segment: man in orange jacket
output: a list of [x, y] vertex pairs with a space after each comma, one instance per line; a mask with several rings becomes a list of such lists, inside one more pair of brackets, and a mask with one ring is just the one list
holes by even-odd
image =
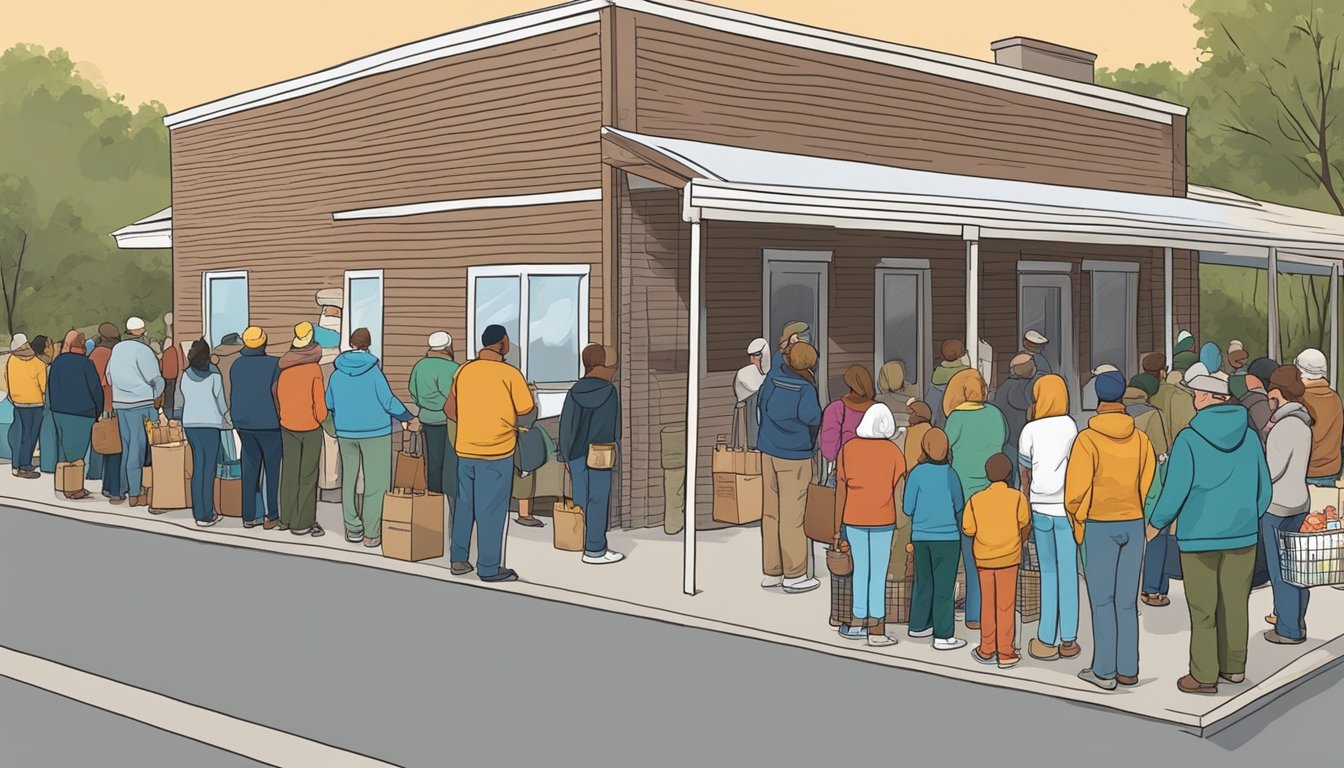
[[279, 360], [280, 373], [276, 387], [276, 397], [282, 433], [282, 455], [280, 477], [280, 522], [295, 535], [323, 536], [324, 532], [316, 518], [319, 467], [323, 443], [322, 423], [328, 416], [321, 365], [322, 348], [313, 343], [315, 327], [307, 321], [295, 325], [292, 346]]

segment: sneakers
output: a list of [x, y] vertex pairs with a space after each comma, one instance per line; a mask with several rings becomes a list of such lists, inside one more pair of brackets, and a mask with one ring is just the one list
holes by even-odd
[[312, 527], [309, 533], [312, 537], [320, 537], [325, 535], [325, 531], [321, 527], [321, 526], [315, 523]]
[[277, 519], [267, 519], [263, 521], [263, 526], [265, 530], [270, 530], [275, 529], [281, 526], [281, 522]]
[[310, 528], [292, 529], [291, 527], [290, 531], [293, 535], [300, 536], [305, 536], [309, 534], [311, 530]]
[[1264, 639], [1270, 643], [1282, 645], [1295, 645], [1304, 643], [1307, 638], [1290, 638], [1280, 635], [1276, 630], [1268, 630], [1263, 635]]
[[932, 627], [921, 630], [917, 630], [907, 629], [907, 635], [912, 638], [921, 638], [930, 637], [933, 632]]
[[377, 537], [365, 537], [363, 540], [363, 546], [367, 548], [378, 548], [381, 544], [381, 536]]
[[869, 634], [867, 637], [867, 645], [871, 647], [885, 647], [897, 644], [897, 640], [885, 634]]
[[1192, 675], [1187, 674], [1177, 681], [1177, 687], [1180, 692], [1189, 694], [1202, 695], [1215, 695], [1219, 692], [1217, 685], [1205, 685], [1196, 680]]
[[868, 635], [867, 629], [863, 627], [844, 625], [839, 630], [839, 635], [845, 639], [854, 640], [864, 640]]
[[450, 566], [450, 572], [454, 575], [460, 576], [471, 573], [474, 569], [471, 563], [463, 561], [459, 562], [452, 562]]
[[617, 563], [625, 559], [624, 554], [608, 550], [601, 555], [597, 556], [592, 556], [584, 553], [582, 560], [583, 564], [596, 565], [603, 565]]
[[31, 470], [21, 470], [13, 470], [12, 474], [16, 477], [23, 479], [39, 479], [42, 475], [38, 472]]
[[935, 638], [932, 644], [933, 649], [937, 651], [949, 651], [961, 649], [967, 645], [967, 640], [955, 637], [950, 638]]
[[481, 576], [481, 581], [491, 583], [510, 582], [517, 581], [519, 577], [515, 570], [505, 568], [501, 568], [497, 573], [491, 576]]
[[1078, 678], [1106, 691], [1113, 691], [1117, 688], [1118, 682], [1114, 679], [1104, 679], [1097, 676], [1090, 667], [1083, 670], [1078, 674]]
[[126, 497], [122, 496], [109, 496], [108, 499], [109, 503], [115, 506], [118, 506], [126, 502]]
[[[345, 538], [348, 543], [360, 543], [363, 539], [363, 532], [352, 532], [348, 530], [345, 533]], [[245, 527], [251, 527], [256, 525], [255, 521], [250, 526], [247, 522], [243, 522]]]
[[1058, 659], [1060, 655], [1059, 649], [1055, 646], [1047, 644], [1036, 638], [1032, 638], [1029, 642], [1028, 647], [1028, 653], [1032, 658], [1044, 661], [1052, 661]]
[[1064, 641], [1059, 647], [1059, 656], [1062, 658], [1073, 658], [1079, 656], [1081, 652], [1081, 646], [1075, 641]]
[[784, 579], [782, 585], [783, 589], [786, 593], [795, 594], [803, 593], [812, 591], [820, 587], [820, 582], [816, 577], [805, 577], [789, 578]]
[[[242, 524], [244, 528], [249, 529], [265, 524], [263, 520], [258, 519], [250, 521], [244, 520]], [[360, 541], [357, 537], [354, 541]]]
[[218, 523], [221, 519], [220, 515], [216, 514], [209, 520], [204, 521], [198, 520], [196, 521], [196, 525], [203, 528], [212, 526]]
[[765, 576], [761, 583], [761, 587], [764, 589], [771, 589], [783, 587], [783, 576]]
[[1220, 678], [1221, 680], [1234, 685], [1238, 685], [1245, 682], [1245, 673], [1221, 674], [1220, 672]]
[[1020, 656], [1003, 657], [999, 657], [997, 666], [1001, 670], [1007, 670], [1015, 668], [1020, 662]]
[[978, 647], [972, 648], [971, 655], [978, 663], [985, 665], [997, 665], [998, 661], [997, 654], [992, 654], [991, 656], [987, 657], [981, 655]]

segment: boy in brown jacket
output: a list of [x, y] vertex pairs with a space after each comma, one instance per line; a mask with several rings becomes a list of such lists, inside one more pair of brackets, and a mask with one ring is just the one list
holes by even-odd
[[986, 472], [991, 486], [973, 495], [967, 502], [963, 516], [963, 532], [973, 538], [973, 551], [981, 587], [981, 643], [971, 652], [975, 660], [983, 664], [997, 664], [1000, 669], [1012, 669], [1021, 660], [1014, 646], [1016, 589], [1023, 544], [1030, 530], [1031, 514], [1027, 499], [1022, 493], [1006, 484], [1012, 472], [1012, 462], [1006, 455], [999, 453], [990, 457], [986, 464]]

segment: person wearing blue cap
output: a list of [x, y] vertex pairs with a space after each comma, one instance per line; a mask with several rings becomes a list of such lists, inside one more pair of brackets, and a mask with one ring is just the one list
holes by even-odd
[[472, 570], [469, 560], [472, 531], [476, 527], [478, 577], [487, 582], [516, 581], [519, 575], [502, 564], [514, 470], [513, 455], [517, 447], [519, 421], [533, 412], [537, 405], [521, 372], [506, 362], [511, 344], [505, 327], [492, 324], [483, 330], [478, 357], [459, 368], [444, 404], [445, 415], [458, 426], [454, 445], [458, 458], [458, 485], [452, 520], [450, 566], [454, 575], [464, 575]]
[[1065, 479], [1065, 509], [1073, 523], [1075, 540], [1083, 546], [1083, 562], [1092, 617], [1094, 652], [1091, 665], [1080, 673], [1079, 678], [1104, 690], [1138, 684], [1139, 666], [1138, 592], [1145, 540], [1144, 517], [1145, 504], [1158, 464], [1148, 435], [1138, 429], [1122, 403], [1127, 381], [1119, 371], [1108, 371], [1096, 376], [1097, 414], [1079, 434], [1070, 452]]

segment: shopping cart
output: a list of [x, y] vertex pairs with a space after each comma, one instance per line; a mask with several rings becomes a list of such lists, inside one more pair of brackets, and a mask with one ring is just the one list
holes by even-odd
[[1280, 532], [1281, 569], [1284, 580], [1288, 583], [1303, 588], [1344, 584], [1344, 529], [1331, 531], [1306, 533], [1285, 531]]

